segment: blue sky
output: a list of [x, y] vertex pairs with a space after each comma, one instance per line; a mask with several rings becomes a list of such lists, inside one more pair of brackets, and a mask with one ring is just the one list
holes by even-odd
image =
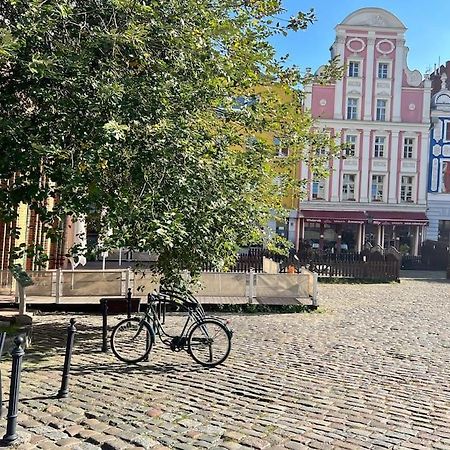
[[423, 73], [429, 68], [433, 69], [440, 59], [441, 63], [450, 60], [450, 1], [431, 1], [425, 2], [417, 0], [372, 0], [371, 2], [359, 0], [283, 0], [283, 6], [288, 10], [287, 17], [300, 10], [304, 11], [314, 7], [318, 21], [307, 30], [290, 33], [288, 37], [276, 37], [271, 41], [280, 56], [289, 53], [290, 57], [288, 63], [298, 65], [303, 70], [307, 67], [311, 67], [314, 71], [330, 58], [329, 48], [334, 41], [335, 34], [334, 27], [339, 23], [350, 13], [360, 8], [367, 7], [378, 7], [386, 9], [396, 15], [407, 27], [406, 38], [406, 44], [410, 50], [408, 56], [408, 65], [410, 69], [418, 69]]

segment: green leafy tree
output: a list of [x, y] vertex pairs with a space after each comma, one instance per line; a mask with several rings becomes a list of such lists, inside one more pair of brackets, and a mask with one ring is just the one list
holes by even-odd
[[[310, 149], [315, 147], [335, 149], [333, 140], [314, 129], [312, 118], [301, 110], [302, 92], [296, 88], [306, 81], [296, 68], [286, 67], [283, 60], [278, 60], [268, 40], [274, 34], [304, 29], [316, 19], [312, 10], [283, 21], [277, 18], [284, 12], [278, 0], [2, 0], [0, 10], [0, 178], [0, 220], [10, 222], [15, 219], [20, 202], [37, 211], [50, 237], [59, 237], [65, 219], [99, 211], [99, 227], [105, 232], [104, 245], [121, 246], [159, 253], [158, 270], [169, 278], [177, 277], [184, 269], [196, 274], [206, 260], [224, 266], [231, 261], [240, 245], [262, 239], [266, 222], [273, 212], [281, 210], [283, 196], [300, 193], [303, 181], [296, 179], [294, 168], [299, 159], [306, 159], [320, 173], [324, 163]], [[274, 135], [289, 148], [289, 158], [279, 158], [273, 140]], [[333, 60], [325, 73], [327, 80], [338, 75], [337, 64]], [[56, 200], [54, 208], [47, 208], [48, 197]]]

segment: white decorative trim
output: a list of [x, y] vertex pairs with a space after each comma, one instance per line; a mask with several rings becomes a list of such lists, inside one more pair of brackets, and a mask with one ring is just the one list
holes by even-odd
[[398, 163], [399, 141], [399, 131], [395, 132], [392, 132], [391, 137], [390, 167], [388, 168], [389, 176], [389, 180], [388, 203], [398, 203], [400, 189], [398, 183], [399, 176], [398, 171]]
[[414, 87], [418, 87], [422, 81], [422, 76], [420, 72], [421, 71], [415, 70], [412, 71], [408, 70], [406, 72], [407, 77], [407, 81], [409, 85]]
[[363, 26], [367, 28], [367, 26], [390, 29], [394, 28], [399, 29], [405, 29], [404, 25], [396, 16], [382, 8], [370, 7], [359, 9], [353, 12], [346, 17], [339, 26], [343, 26], [347, 25], [354, 26]]
[[377, 82], [377, 88], [390, 88], [390, 83], [386, 82]]
[[[392, 122], [382, 122], [366, 121], [362, 120], [362, 121], [353, 122], [352, 126], [358, 128], [370, 130], [373, 130], [382, 125], [385, 130], [398, 133], [401, 131], [408, 131], [415, 132], [420, 131], [428, 133], [429, 129], [429, 124], [425, 124], [421, 122], [404, 122], [400, 124]], [[332, 128], [339, 129], [346, 126], [349, 123], [342, 119], [327, 119], [321, 118], [320, 121], [321, 126], [328, 128]]]
[[[359, 38], [352, 38], [347, 41], [346, 46], [348, 50], [355, 53], [359, 53], [361, 52], [366, 48], [366, 44], [363, 39]], [[357, 47], [356, 49], [350, 45], [354, 42], [357, 42], [361, 44], [359, 48]]]
[[427, 188], [427, 180], [428, 176], [427, 172], [428, 166], [428, 158], [424, 156], [428, 153], [429, 145], [429, 133], [422, 133], [421, 146], [421, 152], [423, 156], [421, 159], [419, 167], [416, 167], [417, 177], [418, 178], [417, 187], [418, 191], [417, 196], [419, 204], [426, 204]]
[[391, 72], [393, 75], [393, 83], [392, 90], [393, 94], [392, 107], [392, 118], [393, 122], [401, 122], [401, 99], [402, 93], [403, 71], [403, 67], [407, 65], [404, 62], [405, 47], [403, 45], [404, 39], [399, 36], [396, 42], [397, 43], [396, 47], [395, 56], [392, 67]]
[[[385, 55], [389, 54], [393, 52], [395, 48], [395, 46], [393, 42], [387, 39], [383, 39], [379, 41], [378, 41], [376, 45], [376, 49], [381, 53], [384, 55]], [[389, 44], [390, 48], [390, 49], [386, 51], [381, 49], [381, 45], [383, 44], [385, 43]]]
[[413, 87], [417, 87], [421, 84], [422, 80], [422, 76], [419, 70], [413, 70], [412, 71], [408, 68], [407, 61], [407, 56], [409, 51], [409, 47], [404, 47], [403, 64], [408, 84]]
[[445, 90], [441, 90], [436, 94], [434, 95], [432, 99], [431, 104], [432, 109], [438, 110], [441, 111], [450, 111], [450, 91], [446, 89]]
[[449, 104], [450, 102], [450, 95], [447, 93], [440, 93], [438, 97], [436, 99], [436, 104], [440, 104], [438, 103], [445, 104]]

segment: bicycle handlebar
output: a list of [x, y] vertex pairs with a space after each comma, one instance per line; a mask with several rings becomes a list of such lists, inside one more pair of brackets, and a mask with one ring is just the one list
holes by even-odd
[[148, 302], [151, 303], [159, 301], [166, 303], [172, 303], [183, 306], [188, 307], [195, 308], [199, 306], [199, 301], [189, 294], [189, 299], [187, 299], [180, 294], [182, 293], [174, 292], [170, 291], [170, 293], [158, 292], [154, 291], [153, 293], [148, 295]]

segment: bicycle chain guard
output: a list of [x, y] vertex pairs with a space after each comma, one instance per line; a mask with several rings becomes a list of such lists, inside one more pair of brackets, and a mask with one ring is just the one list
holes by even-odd
[[182, 350], [183, 350], [187, 343], [187, 338], [182, 336], [174, 336], [170, 344], [171, 351], [178, 352]]

